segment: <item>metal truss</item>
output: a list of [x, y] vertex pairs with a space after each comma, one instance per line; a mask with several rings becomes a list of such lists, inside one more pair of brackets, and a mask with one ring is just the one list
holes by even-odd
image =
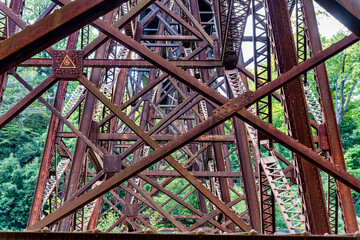
[[[159, 228], [167, 232], [186, 232], [203, 231], [211, 233], [257, 232], [271, 235], [278, 230], [276, 219], [282, 219], [290, 233], [305, 231], [315, 234], [338, 233], [338, 204], [340, 207], [344, 228], [347, 233], [355, 233], [358, 229], [350, 188], [360, 193], [360, 180], [347, 173], [329, 87], [324, 61], [358, 41], [358, 29], [345, 22], [354, 33], [322, 51], [312, 0], [258, 0], [130, 0], [92, 0], [54, 0], [32, 26], [27, 27], [21, 17], [24, 1], [13, 0], [8, 4], [0, 3], [0, 100], [6, 90], [7, 75], [11, 75], [29, 90], [28, 94], [0, 117], [0, 130], [34, 101], [39, 100], [52, 112], [29, 219], [27, 231], [48, 227], [54, 231], [84, 231], [97, 229], [111, 215], [116, 217], [104, 231], [111, 232], [155, 231]], [[17, 66], [44, 68], [52, 68], [52, 73], [34, 89], [18, 74]], [[317, 1], [336, 17], [340, 11], [359, 25], [360, 21], [354, 9], [360, 10], [357, 5], [351, 6], [340, 0]], [[282, 104], [287, 134], [272, 126], [273, 104]], [[326, 205], [319, 170], [325, 171], [329, 178], [329, 197]], [[244, 41], [253, 42], [253, 55], [250, 60], [243, 61]], [[40, 96], [57, 83], [54, 103], [50, 103]], [[292, 157], [286, 158], [275, 151], [280, 144], [292, 152]], [[296, 17], [296, 38], [294, 40], [290, 20], [291, 13]], [[245, 36], [245, 28], [251, 22], [253, 29], [253, 36]], [[271, 65], [273, 61], [278, 76], [275, 80], [271, 78]], [[310, 84], [305, 76], [313, 71], [315, 82]], [[50, 58], [32, 57], [42, 51], [46, 51]], [[61, 40], [64, 47], [56, 50], [53, 45]], [[301, 197], [301, 205], [295, 201], [296, 189]]]

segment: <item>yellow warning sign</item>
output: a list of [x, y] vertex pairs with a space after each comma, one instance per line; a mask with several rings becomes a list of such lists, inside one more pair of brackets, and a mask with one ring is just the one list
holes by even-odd
[[68, 55], [66, 55], [59, 68], [76, 68], [76, 66], [73, 62]]

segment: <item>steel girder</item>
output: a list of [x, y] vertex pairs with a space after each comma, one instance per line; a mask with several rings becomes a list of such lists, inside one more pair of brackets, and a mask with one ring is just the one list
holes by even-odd
[[[320, 180], [312, 178], [320, 169], [336, 179], [344, 220], [345, 229], [349, 234], [358, 230], [350, 189], [360, 192], [360, 181], [346, 172], [340, 139], [328, 139], [331, 163], [316, 153], [312, 143], [320, 141], [320, 136], [313, 136], [310, 127], [319, 128], [318, 123], [310, 122], [300, 76], [316, 67], [317, 83], [322, 91], [319, 95], [328, 136], [339, 136], [334, 120], [333, 109], [323, 62], [359, 40], [356, 36], [350, 35], [327, 49], [321, 50], [318, 33], [316, 29], [311, 1], [303, 1], [309, 35], [313, 56], [297, 66], [295, 46], [291, 31], [287, 6], [294, 7], [296, 2], [277, 1], [282, 6], [280, 14], [276, 12], [272, 0], [265, 5], [260, 1], [221, 1], [134, 1], [78, 1], [58, 0], [53, 2], [63, 7], [51, 13], [55, 4], [50, 5], [38, 22], [0, 43], [0, 72], [11, 74], [30, 90], [29, 94], [11, 109], [0, 117], [0, 129], [38, 98], [53, 114], [51, 119], [27, 230], [47, 227], [61, 231], [94, 229], [113, 210], [118, 218], [106, 232], [124, 225], [129, 232], [146, 228], [157, 229], [150, 219], [155, 217], [167, 231], [194, 231], [200, 228], [210, 232], [231, 232], [256, 230], [268, 233], [275, 231], [274, 211], [260, 216], [259, 191], [275, 196], [272, 200], [262, 200], [261, 204], [278, 204], [289, 231], [304, 230], [317, 234], [331, 233]], [[281, 75], [275, 80], [263, 77], [260, 69], [253, 76], [241, 63], [244, 28], [248, 17], [253, 17], [258, 26], [271, 36], [269, 41], [262, 32], [253, 34], [258, 42], [268, 41], [266, 49], [254, 47], [254, 63], [268, 64], [271, 59], [269, 45], [273, 46], [275, 65]], [[33, 90], [15, 70], [8, 71], [17, 65], [22, 66], [53, 67], [53, 74]], [[291, 138], [271, 125], [271, 96], [283, 101]], [[53, 65], [59, 53], [49, 46], [75, 31], [68, 41], [68, 50], [82, 48], [82, 57], [76, 60], [74, 51], [67, 51], [59, 65]], [[336, 4], [335, 16], [340, 10], [349, 19], [359, 21], [357, 13], [342, 1], [329, 1], [325, 7]], [[302, 191], [304, 208], [302, 213], [296, 202], [288, 203], [292, 184], [297, 184]], [[58, 90], [54, 107], [40, 96], [59, 80]], [[286, 159], [276, 151], [275, 144], [281, 144], [297, 155], [294, 159]], [[25, 24], [5, 6], [0, 5], [1, 11], [23, 29]], [[29, 58], [43, 49], [48, 51], [54, 60]], [[102, 32], [92, 41], [88, 38], [91, 30], [86, 23]], [[79, 83], [75, 90], [66, 89], [69, 80]], [[74, 146], [67, 146], [68, 137], [78, 137]], [[83, 74], [76, 73], [74, 68], [83, 63]], [[75, 110], [79, 110], [81, 121], [73, 121]], [[303, 111], [295, 117], [292, 112], [301, 105]], [[253, 90], [249, 81], [255, 81], [258, 87]], [[306, 136], [300, 136], [303, 129], [309, 129]], [[273, 93], [280, 88], [284, 89], [281, 95]], [[73, 132], [64, 132], [64, 124]], [[357, 30], [349, 24], [349, 29], [358, 34]], [[263, 224], [269, 221], [268, 217], [272, 218], [269, 226]], [[71, 95], [68, 100], [64, 99], [66, 93]], [[294, 181], [297, 171], [299, 181]], [[251, 5], [253, 14], [248, 16]], [[104, 18], [98, 18], [111, 10]], [[312, 188], [320, 193], [314, 195]], [[264, 116], [269, 116], [269, 120], [264, 121]], [[321, 201], [321, 207], [314, 206]]]

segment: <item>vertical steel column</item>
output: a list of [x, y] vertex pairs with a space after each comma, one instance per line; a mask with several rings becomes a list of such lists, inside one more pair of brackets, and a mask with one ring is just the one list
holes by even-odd
[[[127, 78], [128, 76], [129, 69], [128, 68], [124, 68], [120, 70], [120, 71], [117, 78], [117, 81], [115, 90], [113, 94], [113, 100], [114, 104], [119, 105], [121, 105], [123, 99], [123, 95]], [[102, 197], [99, 197], [96, 201], [92, 215], [88, 225], [88, 230], [91, 230], [95, 229], [101, 212], [102, 200], [103, 202]], [[116, 131], [119, 120], [116, 116], [110, 120], [110, 133], [116, 133]], [[110, 154], [113, 154], [113, 151], [114, 143], [110, 141], [109, 146]], [[130, 58], [131, 53], [129, 50], [128, 52], [125, 56], [125, 58]]]
[[[253, 37], [254, 59], [254, 76], [255, 88], [256, 90], [271, 81], [271, 64], [270, 41], [268, 36], [267, 19], [267, 12], [266, 12], [263, 0], [252, 0]], [[270, 234], [274, 233], [276, 229], [275, 206], [275, 199], [262, 168], [260, 162], [259, 164], [259, 176], [261, 205], [262, 221], [262, 232]], [[272, 122], [272, 103], [271, 94], [256, 103], [256, 111], [258, 116], [263, 120], [271, 124]], [[265, 138], [260, 132], [258, 135], [258, 146], [262, 146], [260, 142]], [[272, 148], [272, 142], [270, 139], [266, 139], [270, 148]]]
[[[342, 169], [346, 171], [345, 161], [338, 127], [335, 114], [331, 92], [325, 64], [324, 63], [317, 66], [314, 70], [317, 76], [318, 91], [320, 96], [321, 103], [323, 111], [323, 118], [327, 133], [331, 155], [331, 161]], [[346, 233], [353, 233], [359, 230], [357, 223], [353, 200], [350, 189], [341, 183], [337, 182], [339, 198], [344, 219], [344, 226]], [[320, 38], [313, 4], [313, 0], [302, 0], [303, 2], [307, 31], [312, 54], [316, 54], [322, 50], [322, 47]]]
[[[245, 126], [244, 122], [237, 118], [233, 118], [233, 124], [235, 139], [235, 143], [237, 151], [238, 157], [238, 161], [241, 173], [244, 191], [245, 192], [248, 214], [251, 226], [255, 231], [261, 232], [261, 212], [257, 190], [254, 170], [251, 157], [250, 150], [247, 127]], [[236, 70], [233, 72], [235, 70], [227, 71], [227, 77], [229, 89], [228, 96], [231, 98], [239, 96], [243, 90], [241, 86], [244, 83], [240, 83], [245, 79], [241, 79], [241, 75], [239, 76]], [[257, 159], [255, 157], [255, 162]]]
[[[218, 171], [225, 171], [225, 164], [222, 150], [220, 142], [211, 143], [213, 148], [215, 164]], [[231, 201], [230, 197], [230, 193], [228, 183], [226, 178], [219, 178], [218, 180], [219, 182], [221, 197], [224, 202], [227, 203]], [[199, 23], [201, 23], [200, 11], [198, 1], [190, 1], [191, 12]], [[209, 79], [209, 73], [207, 69], [201, 69], [201, 73], [202, 81], [205, 82]], [[205, 49], [199, 53], [199, 60], [203, 60], [207, 58], [206, 56]], [[211, 134], [219, 134], [219, 128], [215, 128], [210, 131]], [[235, 225], [232, 223], [227, 226], [233, 232], [235, 232]], [[211, 105], [207, 104], [208, 112], [210, 112], [214, 109]], [[220, 5], [220, 11], [225, 11], [222, 9]], [[228, 220], [228, 216], [224, 219]]]
[[[238, 161], [241, 173], [249, 218], [251, 227], [258, 232], [261, 232], [261, 213], [258, 194], [256, 188], [256, 183], [254, 171], [247, 134], [246, 127], [243, 121], [234, 117], [233, 122], [234, 134], [236, 139], [235, 143], [238, 156]], [[225, 51], [224, 62], [226, 70], [233, 70], [237, 63], [237, 59], [239, 56], [241, 41], [244, 32], [248, 11], [250, 6], [250, 2], [235, 1], [230, 3], [232, 7], [229, 10], [230, 17], [229, 27], [234, 32], [228, 32], [227, 36], [227, 42], [223, 51]], [[235, 97], [229, 90], [228, 97]], [[240, 85], [241, 80], [239, 75], [237, 79]], [[228, 87], [232, 84], [228, 83]], [[231, 79], [227, 80], [231, 82]]]
[[[70, 197], [77, 191], [79, 184], [80, 177], [83, 166], [84, 158], [86, 158], [86, 152], [87, 144], [79, 138], [78, 138], [75, 145], [74, 152], [73, 161], [71, 167], [68, 183], [64, 200], [68, 199]], [[87, 93], [85, 99], [84, 108], [80, 124], [79, 130], [86, 136], [88, 136], [90, 132], [91, 122], [93, 116], [95, 105], [97, 98], [90, 93]], [[93, 68], [90, 79], [95, 86], [99, 85], [102, 69], [98, 68]], [[58, 231], [68, 231], [70, 227], [71, 217], [67, 217], [61, 221], [58, 227]], [[97, 50], [95, 54], [95, 58], [104, 58], [106, 53], [106, 43]], [[105, 15], [104, 20], [112, 23], [113, 15], [113, 11], [110, 13]]]
[[[331, 227], [334, 234], [338, 234], [338, 222], [339, 216], [338, 212], [339, 208], [338, 194], [336, 181], [333, 177], [329, 176], [328, 177], [328, 194], [327, 194], [329, 217]], [[344, 228], [346, 232], [347, 228], [344, 223]]]
[[242, 175], [242, 179], [244, 187], [244, 192], [246, 196], [247, 207], [248, 209], [251, 227], [256, 231], [261, 232], [261, 216], [260, 211], [259, 200], [256, 188], [255, 176], [251, 158], [249, 143], [247, 136], [246, 128], [244, 122], [239, 119], [234, 118], [233, 124], [235, 135], [236, 142], [236, 146], [238, 151], [238, 159]]
[[[316, 234], [322, 234], [331, 232], [324, 196], [319, 170], [314, 166], [305, 161], [297, 155], [295, 159], [298, 166], [303, 193], [303, 200], [306, 206], [306, 215], [308, 219], [309, 227], [309, 232]], [[270, 18], [270, 22], [274, 44], [275, 56], [278, 66], [278, 72], [283, 73], [293, 68], [297, 63], [296, 51], [291, 28], [290, 18], [287, 7], [287, 2], [284, 0], [266, 0], [267, 5]], [[307, 111], [303, 87], [300, 78], [284, 86], [283, 89], [285, 96], [285, 100], [290, 122], [290, 129], [292, 136], [307, 147], [314, 149], [309, 117]]]
[[[52, 113], [51, 117], [42, 157], [39, 173], [36, 185], [33, 199], [28, 221], [28, 226], [33, 225], [39, 218], [40, 213], [48, 174], [49, 174], [51, 160], [53, 156], [55, 148], [56, 139], [56, 135], [61, 125], [59, 118], [58, 118]], [[60, 81], [57, 90], [54, 102], [54, 106], [57, 111], [62, 112], [63, 107], [68, 83], [67, 81]], [[76, 44], [78, 37], [78, 31], [69, 37], [67, 45], [67, 50], [72, 50], [76, 48]]]

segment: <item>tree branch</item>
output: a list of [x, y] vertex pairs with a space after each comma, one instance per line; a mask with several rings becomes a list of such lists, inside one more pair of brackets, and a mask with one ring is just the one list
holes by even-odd
[[357, 83], [357, 81], [354, 81], [353, 85], [350, 91], [346, 104], [344, 110], [344, 112], [346, 112], [348, 108], [348, 105], [349, 103], [354, 90]]

